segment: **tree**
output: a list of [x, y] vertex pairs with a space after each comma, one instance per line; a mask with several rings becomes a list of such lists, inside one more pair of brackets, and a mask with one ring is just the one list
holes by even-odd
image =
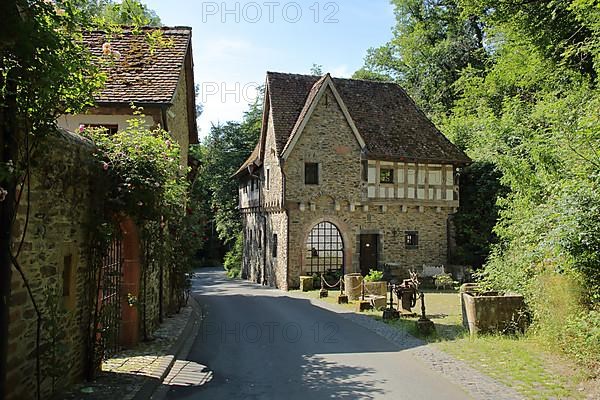
[[241, 262], [239, 250], [239, 234], [242, 230], [240, 214], [238, 208], [238, 183], [232, 176], [250, 155], [258, 142], [262, 121], [262, 103], [259, 99], [256, 103], [252, 104], [241, 122], [228, 122], [223, 125], [213, 126], [209, 135], [194, 151], [200, 159], [200, 171], [196, 181], [197, 189], [209, 195], [209, 203], [208, 218], [214, 221], [219, 238], [224, 245], [232, 249], [227, 257], [229, 261], [228, 265], [236, 265], [237, 261]]
[[313, 63], [313, 65], [310, 70], [311, 75], [318, 76], [322, 76], [323, 74], [323, 66], [315, 63]]
[[109, 0], [101, 0], [99, 1], [89, 0], [83, 7], [89, 14], [96, 16], [96, 20], [103, 24], [110, 23], [119, 25], [150, 26], [158, 27], [163, 26], [158, 15], [139, 0], [124, 0], [119, 3]]
[[438, 113], [446, 114], [451, 108], [457, 97], [453, 84], [459, 79], [461, 70], [469, 65], [480, 70], [483, 66], [487, 57], [484, 42], [483, 27], [479, 18], [475, 16], [464, 17], [460, 6], [456, 0], [393, 0], [397, 22], [392, 40], [379, 48], [370, 49], [366, 58], [365, 67], [354, 75], [364, 79], [387, 80], [391, 79], [403, 86], [424, 111], [435, 118]]

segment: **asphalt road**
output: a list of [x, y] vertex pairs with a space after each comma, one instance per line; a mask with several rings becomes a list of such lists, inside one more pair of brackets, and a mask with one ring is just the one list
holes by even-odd
[[248, 400], [271, 399], [277, 400], [360, 399], [433, 399], [461, 400], [470, 398], [467, 393], [440, 374], [433, 371], [411, 354], [411, 350], [391, 343], [377, 334], [350, 321], [333, 312], [315, 306], [308, 300], [287, 295], [283, 292], [243, 282], [227, 280], [221, 271], [212, 270], [201, 273], [194, 283], [194, 295], [203, 308], [204, 320], [186, 360], [206, 377], [202, 385], [172, 386], [167, 395], [168, 399]]

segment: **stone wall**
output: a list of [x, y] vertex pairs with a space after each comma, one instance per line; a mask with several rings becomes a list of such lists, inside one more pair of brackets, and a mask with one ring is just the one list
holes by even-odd
[[287, 279], [288, 240], [287, 235], [287, 214], [281, 210], [261, 214], [254, 212], [243, 214], [244, 238], [244, 253], [242, 269], [242, 277], [256, 283], [265, 284], [285, 290], [288, 290]]
[[[42, 312], [44, 337], [42, 343], [42, 376], [46, 376], [42, 383], [43, 398], [48, 397], [52, 392], [82, 378], [86, 365], [86, 348], [89, 301], [87, 284], [88, 278], [88, 243], [87, 228], [91, 222], [91, 211], [98, 207], [94, 200], [98, 181], [97, 175], [102, 173], [100, 165], [92, 156], [93, 147], [91, 143], [77, 136], [63, 132], [52, 134], [40, 144], [33, 156], [29, 197], [24, 193], [13, 230], [14, 238], [13, 252], [16, 252], [25, 226], [28, 199], [30, 205], [28, 226], [18, 261], [32, 289], [36, 301]], [[36, 397], [36, 313], [21, 278], [13, 267], [10, 304], [9, 345], [7, 387], [7, 399], [28, 400]], [[58, 306], [58, 315], [53, 315], [48, 306], [51, 297]], [[57, 329], [52, 336], [48, 319], [56, 319]], [[61, 347], [56, 349], [48, 343], [55, 338]], [[53, 349], [58, 352], [57, 361], [53, 361], [50, 354]], [[54, 380], [47, 376], [53, 372], [56, 376]]]
[[[360, 272], [360, 234], [379, 234], [378, 268], [388, 263], [398, 264], [391, 273], [400, 278], [404, 278], [408, 269], [417, 269], [423, 265], [439, 265], [446, 264], [446, 229], [447, 211], [439, 212], [433, 208], [425, 208], [420, 211], [417, 207], [407, 208], [405, 213], [400, 206], [388, 207], [384, 213], [380, 207], [370, 207], [367, 212], [361, 207], [351, 211], [348, 206], [336, 210], [332, 203], [329, 207], [318, 207], [313, 210], [290, 210], [289, 257], [289, 287], [294, 288], [299, 286], [299, 276], [309, 272], [306, 262], [306, 242], [313, 227], [323, 221], [332, 222], [340, 231], [344, 244], [344, 264], [346, 273]], [[419, 245], [415, 248], [407, 248], [404, 243], [406, 231], [417, 231], [419, 235]]]

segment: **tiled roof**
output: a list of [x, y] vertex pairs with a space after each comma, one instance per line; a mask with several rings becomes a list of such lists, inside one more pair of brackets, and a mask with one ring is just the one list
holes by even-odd
[[[471, 161], [463, 152], [450, 142], [418, 108], [402, 88], [398, 84], [333, 78], [333, 82], [348, 110], [361, 136], [366, 144], [366, 154], [368, 158], [387, 160], [467, 163]], [[302, 75], [267, 72], [267, 85], [270, 101], [276, 138], [277, 151], [280, 156], [289, 139], [292, 132], [306, 114], [307, 104], [311, 102], [321, 77]]]
[[[132, 102], [146, 104], [170, 104], [174, 96], [191, 40], [191, 28], [185, 27], [163, 27], [159, 28], [142, 28], [142, 33], [134, 33], [129, 29], [125, 28], [122, 33], [114, 34], [108, 34], [102, 31], [93, 31], [84, 33], [84, 41], [90, 49], [93, 55], [103, 57], [102, 70], [107, 73], [107, 80], [104, 88], [96, 97], [97, 103], [128, 103]], [[164, 38], [156, 45], [151, 47], [147, 32], [157, 29], [161, 30]], [[103, 54], [103, 43], [110, 43], [113, 56]], [[119, 57], [115, 56], [115, 52], [121, 53]]]

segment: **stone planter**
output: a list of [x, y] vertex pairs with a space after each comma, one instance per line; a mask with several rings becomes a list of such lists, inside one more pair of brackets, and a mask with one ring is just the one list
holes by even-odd
[[528, 321], [526, 317], [526, 307], [523, 296], [518, 294], [504, 295], [499, 295], [495, 293], [484, 293], [480, 294], [474, 291], [475, 287], [463, 285], [461, 289], [461, 297], [463, 320], [463, 324], [468, 331], [473, 335], [478, 333], [507, 332], [524, 331], [528, 325]]
[[313, 277], [311, 276], [300, 276], [300, 291], [305, 292], [313, 290]]
[[384, 298], [387, 294], [387, 282], [383, 281], [381, 281], [369, 282], [365, 281], [365, 295], [368, 296], [384, 296]]
[[350, 300], [358, 300], [361, 295], [363, 276], [359, 273], [354, 273], [350, 274], [346, 274], [344, 277], [344, 290], [346, 294]]

